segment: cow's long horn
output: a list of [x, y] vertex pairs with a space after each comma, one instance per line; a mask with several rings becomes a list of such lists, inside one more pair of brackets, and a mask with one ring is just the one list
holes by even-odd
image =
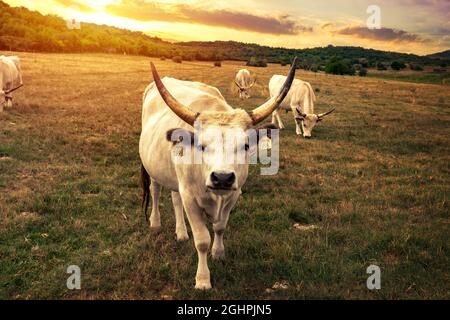
[[318, 117], [319, 119], [324, 117], [334, 112], [335, 110], [335, 108], [334, 108], [329, 111], [318, 115]]
[[295, 57], [293, 62], [288, 76], [278, 95], [259, 107], [255, 109], [249, 113], [254, 125], [258, 124], [270, 115], [274, 111], [279, 107], [288, 93], [290, 89], [293, 82], [295, 76], [296, 66], [297, 57]]
[[235, 83], [237, 87], [241, 90], [243, 90], [243, 86], [242, 88], [236, 79], [235, 82]]
[[20, 85], [12, 89], [5, 91], [4, 90], [5, 94], [9, 94], [17, 90], [23, 86], [23, 84]]
[[157, 88], [162, 98], [170, 109], [179, 117], [184, 121], [193, 127], [196, 120], [199, 115], [199, 113], [193, 111], [185, 106], [179, 102], [171, 95], [162, 82], [154, 64], [151, 62], [152, 73]]

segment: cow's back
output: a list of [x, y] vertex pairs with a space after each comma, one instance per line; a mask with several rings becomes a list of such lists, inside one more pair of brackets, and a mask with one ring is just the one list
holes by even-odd
[[[287, 95], [280, 106], [280, 108], [289, 110], [293, 106], [301, 106], [306, 109], [302, 112], [310, 113], [314, 113], [314, 109], [315, 95], [313, 90], [311, 86], [308, 82], [303, 81], [299, 79], [295, 79]], [[271, 79], [269, 83], [269, 89], [271, 98], [278, 95], [281, 89], [287, 78], [286, 76], [278, 75], [274, 75]]]
[[241, 86], [245, 87], [250, 86], [251, 82], [251, 72], [246, 69], [243, 69], [239, 70], [236, 76], [236, 80]]
[[20, 69], [20, 60], [16, 57], [12, 57], [0, 56], [0, 83], [3, 90], [9, 90], [14, 88], [22, 84], [22, 79]]

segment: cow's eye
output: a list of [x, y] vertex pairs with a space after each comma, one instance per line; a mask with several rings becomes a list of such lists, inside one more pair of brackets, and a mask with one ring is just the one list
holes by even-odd
[[204, 152], [206, 150], [206, 146], [202, 145], [198, 145], [198, 150]]
[[249, 144], [245, 144], [245, 145], [244, 147], [247, 152], [249, 149]]

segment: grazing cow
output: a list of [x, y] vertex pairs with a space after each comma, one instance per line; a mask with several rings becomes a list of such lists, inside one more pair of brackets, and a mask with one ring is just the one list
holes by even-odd
[[249, 93], [249, 90], [253, 87], [256, 82], [256, 79], [252, 79], [250, 71], [246, 69], [242, 69], [238, 71], [238, 72], [235, 79], [235, 83], [238, 88], [240, 98], [243, 99], [248, 99], [251, 97]]
[[[324, 117], [332, 113], [334, 109], [322, 114], [314, 114], [314, 104], [316, 100], [314, 91], [309, 83], [298, 79], [295, 79], [287, 96], [280, 106], [280, 109], [283, 109], [287, 111], [292, 110], [294, 114], [294, 118], [296, 123], [296, 131], [297, 135], [301, 135], [303, 131], [303, 138], [311, 138], [312, 130], [318, 122], [322, 121]], [[269, 89], [271, 97], [275, 96], [278, 89], [280, 89], [286, 79], [286, 76], [274, 75], [269, 82]], [[285, 128], [279, 114], [279, 110], [275, 110], [272, 115], [272, 123], [278, 122], [278, 126], [281, 128]]]
[[6, 107], [11, 108], [13, 104], [12, 103], [12, 92], [18, 89], [23, 85], [20, 65], [20, 58], [13, 56], [12, 57], [0, 56], [0, 111], [3, 111], [3, 106], [6, 105]]
[[[240, 109], [234, 109], [226, 102], [218, 90], [205, 84], [188, 82], [166, 77], [161, 81], [155, 66], [151, 63], [154, 81], [144, 92], [142, 119], [142, 129], [139, 150], [142, 163], [141, 178], [143, 189], [143, 205], [146, 215], [150, 196], [152, 200], [152, 209], [150, 217], [150, 229], [157, 232], [161, 227], [158, 203], [162, 186], [171, 190], [176, 220], [176, 235], [178, 242], [189, 239], [184, 218], [184, 209], [191, 227], [198, 256], [198, 264], [195, 289], [211, 289], [210, 274], [207, 263], [207, 256], [210, 249], [211, 239], [209, 231], [206, 225], [207, 220], [213, 223], [214, 237], [211, 256], [216, 260], [224, 257], [223, 235], [228, 221], [230, 212], [235, 205], [241, 193], [241, 189], [246, 181], [248, 174], [250, 142], [248, 131], [269, 116], [280, 104], [288, 92], [295, 75], [295, 68], [292, 68], [284, 85], [277, 96], [250, 112]], [[189, 152], [200, 154], [200, 162], [186, 162], [176, 161], [180, 147]], [[230, 130], [237, 136], [237, 148], [225, 149], [223, 144], [219, 142]], [[237, 154], [238, 150], [247, 160], [242, 163], [232, 163], [225, 161], [224, 154]], [[270, 124], [264, 128], [275, 128]]]

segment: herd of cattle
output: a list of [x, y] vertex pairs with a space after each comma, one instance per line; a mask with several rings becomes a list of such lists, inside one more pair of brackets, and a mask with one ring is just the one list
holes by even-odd
[[[212, 222], [214, 234], [212, 253], [213, 259], [223, 259], [225, 254], [223, 239], [230, 213], [241, 194], [241, 190], [247, 179], [249, 166], [248, 162], [239, 163], [227, 161], [222, 154], [231, 150], [217, 150], [225, 147], [218, 142], [218, 137], [225, 137], [227, 130], [232, 130], [242, 144], [232, 151], [237, 153], [239, 149], [248, 157], [251, 152], [249, 130], [256, 129], [258, 142], [260, 129], [270, 130], [284, 127], [277, 110], [281, 108], [293, 111], [297, 129], [297, 134], [309, 137], [314, 126], [334, 110], [321, 114], [314, 114], [315, 94], [310, 84], [295, 78], [295, 58], [288, 76], [274, 75], [269, 84], [270, 100], [250, 111], [231, 107], [217, 88], [198, 82], [183, 81], [167, 77], [161, 79], [153, 63], [151, 65], [154, 82], [147, 87], [144, 93], [142, 115], [142, 129], [139, 145], [140, 158], [142, 163], [141, 178], [143, 189], [143, 205], [146, 216], [151, 196], [152, 202], [150, 221], [150, 230], [158, 232], [161, 227], [160, 215], [158, 203], [162, 186], [171, 190], [172, 199], [176, 221], [176, 236], [178, 241], [184, 241], [189, 239], [185, 221], [185, 213], [189, 221], [198, 255], [198, 262], [195, 289], [211, 289], [210, 273], [207, 262], [208, 253], [211, 247], [211, 238], [206, 221]], [[3, 111], [3, 106], [12, 107], [12, 92], [23, 85], [19, 58], [0, 56], [0, 111]], [[248, 70], [240, 70], [235, 79], [241, 100], [250, 98], [249, 90], [256, 82]], [[179, 147], [201, 153], [202, 162], [181, 162], [173, 160], [174, 148]], [[272, 114], [272, 124], [256, 127], [262, 122]]]

